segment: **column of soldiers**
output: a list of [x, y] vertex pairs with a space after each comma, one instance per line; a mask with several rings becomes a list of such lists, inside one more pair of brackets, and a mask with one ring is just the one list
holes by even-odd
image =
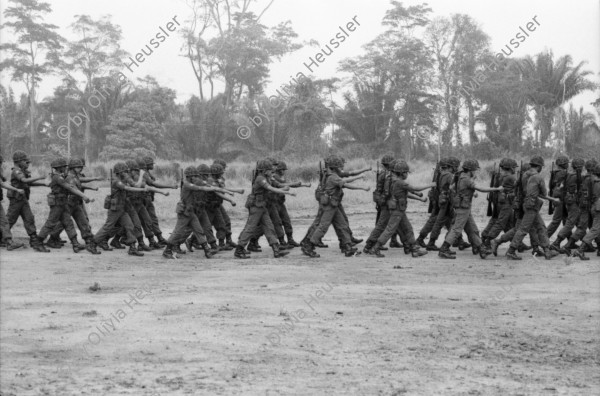
[[[140, 257], [147, 251], [164, 248], [163, 257], [169, 260], [200, 248], [208, 259], [221, 251], [233, 250], [234, 258], [247, 259], [254, 252], [262, 251], [258, 241], [264, 235], [276, 258], [286, 257], [294, 247], [300, 247], [303, 254], [312, 258], [321, 257], [315, 249], [327, 247], [322, 240], [331, 225], [337, 235], [341, 252], [349, 258], [361, 253], [356, 246], [363, 241], [354, 237], [342, 201], [345, 189], [370, 191], [369, 187], [355, 185], [371, 168], [354, 171], [344, 171], [345, 160], [337, 156], [326, 157], [315, 194], [318, 204], [317, 216], [300, 243], [294, 241], [292, 224], [286, 206], [285, 195], [296, 196], [290, 189], [311, 186], [300, 182], [289, 182], [285, 176], [286, 162], [269, 159], [258, 161], [247, 200], [248, 218], [236, 244], [232, 238], [231, 222], [224, 203], [236, 204], [229, 196], [245, 191], [226, 188], [224, 176], [226, 162], [217, 159], [212, 165], [190, 166], [183, 171], [180, 186], [159, 183], [151, 173], [154, 163], [151, 157], [116, 163], [111, 173], [110, 192], [103, 202], [108, 218], [94, 236], [84, 204], [94, 201], [84, 194], [85, 189], [98, 190], [85, 184], [103, 179], [84, 176], [84, 160], [58, 158], [51, 162], [50, 183], [45, 182], [46, 176], [33, 177], [29, 171], [30, 160], [26, 152], [16, 151], [9, 184], [0, 173], [2, 189], [6, 189], [9, 202], [7, 213], [0, 205], [0, 228], [3, 244], [10, 251], [24, 246], [12, 240], [11, 229], [20, 216], [29, 237], [29, 244], [36, 251], [49, 252], [47, 247], [62, 248], [60, 233], [65, 230], [75, 253], [86, 250], [92, 254], [129, 247], [128, 254]], [[376, 225], [367, 239], [362, 254], [381, 258], [389, 240], [391, 247], [403, 247], [406, 254], [416, 258], [435, 250], [442, 259], [456, 259], [455, 247], [461, 250], [471, 247], [474, 254], [484, 259], [491, 254], [496, 256], [499, 245], [510, 241], [506, 259], [522, 260], [518, 253], [530, 249], [549, 260], [563, 253], [587, 261], [586, 253], [596, 251], [592, 242], [600, 243], [600, 165], [594, 160], [558, 158], [553, 165], [549, 191], [541, 174], [545, 162], [537, 155], [521, 166], [514, 160], [505, 158], [494, 171], [490, 186], [477, 185], [476, 179], [480, 166], [476, 160], [468, 159], [463, 162], [454, 157], [442, 158], [437, 165], [432, 183], [417, 186], [407, 180], [410, 169], [409, 164], [388, 154], [381, 159], [382, 169], [378, 170], [373, 198], [377, 211]], [[176, 207], [177, 222], [169, 240], [163, 238], [154, 204], [154, 194], [170, 195], [162, 189], [180, 189], [180, 200]], [[51, 187], [47, 199], [50, 210], [46, 221], [38, 234], [29, 201], [31, 187]], [[408, 200], [429, 201], [429, 217], [416, 239], [407, 211]], [[489, 222], [481, 234], [471, 212], [473, 201], [478, 192], [487, 193]], [[543, 200], [549, 201], [552, 220], [547, 229], [541, 214]], [[435, 244], [445, 227], [447, 231], [440, 247]], [[526, 235], [530, 236], [531, 247], [524, 245], [523, 240]], [[79, 243], [76, 224], [84, 243]], [[425, 198], [421, 192], [428, 189], [430, 193]], [[550, 239], [557, 230], [556, 239], [551, 244]], [[468, 243], [461, 238], [465, 232]]]

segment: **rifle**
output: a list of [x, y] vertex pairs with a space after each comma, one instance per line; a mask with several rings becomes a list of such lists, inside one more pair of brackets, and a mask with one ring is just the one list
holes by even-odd
[[[494, 198], [495, 194], [492, 192], [488, 192], [487, 197], [488, 204], [487, 207], [487, 216], [489, 217], [493, 217], [494, 213]], [[490, 182], [490, 186], [488, 187], [492, 188], [495, 187], [496, 179], [496, 163], [494, 163], [493, 171], [491, 177]]]
[[[375, 190], [379, 189], [378, 188], [379, 178], [380, 174], [379, 167], [379, 162], [377, 162], [376, 167], [376, 183]], [[376, 205], [376, 220], [375, 224], [377, 225], [378, 222], [380, 217], [381, 211], [381, 209], [378, 203]]]
[[[550, 181], [549, 196], [553, 198], [555, 180], [554, 161], [552, 164], [550, 177]], [[549, 201], [549, 205], [548, 212], [549, 216], [554, 214], [554, 206], [552, 201]]]
[[518, 208], [516, 209], [517, 215], [518, 213], [518, 218], [522, 218], [524, 213], [523, 212], [523, 188], [522, 184], [523, 172], [523, 164], [522, 159], [521, 161], [517, 183], [515, 187], [515, 195], [517, 198], [518, 204]]

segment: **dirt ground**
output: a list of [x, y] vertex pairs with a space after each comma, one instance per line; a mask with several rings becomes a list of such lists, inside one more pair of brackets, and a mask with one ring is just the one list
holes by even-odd
[[[247, 260], [234, 260], [232, 252], [225, 252], [208, 261], [198, 251], [173, 262], [161, 259], [160, 251], [148, 252], [144, 258], [131, 258], [122, 251], [104, 252], [98, 257], [83, 252], [75, 256], [68, 246], [45, 255], [28, 249], [9, 252], [1, 249], [1, 395], [485, 395], [600, 395], [600, 260], [595, 256], [587, 262], [559, 258], [549, 261], [527, 257], [521, 262], [507, 262], [502, 254], [484, 261], [464, 250], [455, 261], [441, 261], [435, 253], [413, 260], [397, 249], [389, 250], [386, 258], [359, 257], [345, 258], [339, 252], [332, 229], [325, 238], [331, 247], [319, 250], [322, 259], [308, 259], [296, 248], [286, 259], [274, 260], [269, 248]], [[365, 237], [373, 222], [373, 214], [360, 214], [349, 217], [356, 234]], [[301, 238], [309, 223], [309, 218], [295, 219], [296, 235]], [[413, 219], [416, 230], [423, 222], [422, 214]], [[244, 221], [236, 220], [235, 237]]]

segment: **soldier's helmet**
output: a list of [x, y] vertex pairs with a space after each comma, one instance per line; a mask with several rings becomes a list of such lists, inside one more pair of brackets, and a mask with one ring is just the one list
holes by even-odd
[[272, 166], [273, 167], [277, 166], [278, 162], [278, 160], [274, 158], [270, 157], [266, 158], [266, 160], [270, 162]]
[[146, 164], [146, 166], [149, 166], [154, 164], [154, 159], [150, 156], [146, 156], [143, 158]]
[[505, 159], [502, 159], [499, 166], [504, 169], [510, 170], [515, 168], [518, 167], [518, 166], [517, 162], [513, 159], [507, 158], [503, 158]]
[[13, 153], [13, 162], [28, 161], [29, 161], [29, 157], [28, 156], [24, 151], [18, 150]]
[[469, 159], [465, 160], [462, 166], [464, 170], [469, 171], [474, 171], [479, 169], [480, 167], [478, 161], [473, 159]]
[[567, 156], [561, 155], [563, 156], [560, 156], [556, 159], [555, 164], [559, 166], [567, 165], [569, 163], [569, 159]]
[[524, 163], [522, 166], [521, 171], [524, 172], [525, 172], [531, 169], [531, 165], [528, 163]]
[[276, 169], [279, 170], [288, 170], [287, 165], [284, 161], [280, 161], [277, 165]]
[[595, 159], [591, 159], [585, 162], [585, 168], [588, 172], [592, 172], [592, 171], [595, 167], [597, 165], [597, 161]]
[[216, 159], [212, 162], [215, 164], [221, 165], [224, 168], [222, 169], [226, 169], [227, 163], [222, 159]]
[[191, 176], [196, 176], [199, 174], [197, 169], [193, 166], [189, 166], [184, 169], [184, 174], [186, 177]]
[[137, 161], [133, 160], [128, 160], [127, 159], [126, 164], [129, 170], [139, 170], [139, 167]]
[[64, 158], [62, 156], [51, 161], [51, 167], [54, 168], [60, 168], [68, 166], [67, 160]]
[[87, 166], [86, 165], [86, 162], [84, 157], [80, 157], [79, 159], [81, 162], [83, 167]]
[[122, 162], [119, 162], [115, 164], [113, 168], [113, 172], [116, 174], [118, 174], [129, 171], [126, 164]]
[[596, 164], [596, 166], [594, 168], [594, 173], [598, 176], [600, 176], [600, 164]]
[[398, 173], [405, 173], [410, 171], [410, 168], [406, 161], [402, 160], [396, 160], [393, 167], [393, 172]]
[[386, 153], [381, 159], [381, 163], [384, 165], [388, 165], [391, 164], [391, 163], [394, 159], [394, 155], [390, 153]]
[[136, 161], [139, 168], [143, 170], [146, 170], [147, 166], [146, 162], [144, 158], [138, 158]]
[[222, 175], [224, 171], [222, 166], [218, 164], [215, 163], [210, 166], [211, 174], [216, 175]]
[[574, 158], [571, 163], [573, 168], [581, 170], [584, 166], [586, 161], [580, 158]]
[[273, 165], [273, 163], [269, 160], [271, 159], [264, 159], [257, 162], [257, 170], [259, 171], [263, 171], [272, 169]]
[[438, 162], [440, 168], [442, 167], [446, 167], [451, 166], [450, 162], [448, 157], [442, 157], [441, 159], [440, 157], [439, 164]]
[[343, 167], [343, 163], [342, 159], [336, 156], [333, 156], [329, 161], [328, 166], [329, 168], [338, 169], [339, 169]]
[[201, 164], [197, 167], [197, 171], [199, 175], [207, 175], [211, 173], [210, 168], [207, 164]]
[[83, 162], [78, 158], [74, 158], [70, 160], [69, 164], [69, 168], [72, 169], [80, 167], [84, 167]]
[[458, 169], [460, 167], [461, 161], [456, 157], [452, 156], [448, 158], [448, 162], [454, 169]]
[[535, 156], [531, 158], [529, 162], [530, 165], [539, 166], [543, 167], [545, 165], [544, 160], [541, 156]]

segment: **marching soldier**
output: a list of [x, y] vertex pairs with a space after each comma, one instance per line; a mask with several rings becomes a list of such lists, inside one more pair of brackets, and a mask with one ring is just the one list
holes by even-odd
[[363, 175], [359, 175], [343, 178], [340, 175], [343, 164], [341, 158], [333, 157], [328, 161], [325, 179], [323, 183], [323, 189], [320, 201], [323, 210], [319, 223], [309, 241], [303, 246], [302, 250], [304, 254], [310, 257], [319, 257], [314, 249], [332, 224], [333, 224], [341, 244], [345, 249], [344, 253], [348, 256], [354, 255], [357, 249], [352, 247], [352, 241], [346, 219], [342, 212], [338, 207], [343, 196], [342, 192], [342, 188], [370, 191], [369, 187], [360, 187], [349, 184], [356, 180], [363, 179]]
[[[567, 210], [567, 217], [564, 225], [560, 230], [555, 241], [550, 246], [550, 248], [560, 253], [566, 254], [566, 250], [562, 249], [560, 245], [562, 241], [569, 238], [572, 234], [573, 229], [576, 227], [581, 213], [579, 205], [581, 198], [581, 189], [583, 181], [582, 173], [585, 162], [582, 158], [576, 158], [571, 161], [572, 171], [568, 172], [564, 181], [562, 191], [562, 196], [559, 196], [561, 200], [561, 210], [564, 205]], [[569, 244], [565, 245], [565, 249], [574, 249], [574, 240], [569, 240]]]
[[[298, 247], [301, 245], [295, 241], [293, 237], [293, 229], [289, 215], [285, 203], [285, 195], [280, 194], [276, 196], [275, 204], [277, 212], [282, 224], [283, 229], [287, 238], [287, 244], [283, 239], [280, 239], [280, 245], [283, 241], [289, 248]], [[291, 183], [287, 183], [285, 173], [287, 170], [287, 164], [283, 161], [278, 161], [274, 175], [274, 179], [283, 186], [292, 188], [307, 187], [311, 187], [310, 182], [306, 185], [301, 182]]]
[[191, 166], [184, 169], [185, 180], [182, 181], [181, 194], [181, 198], [176, 208], [177, 218], [177, 222], [175, 228], [167, 242], [166, 248], [163, 253], [163, 257], [170, 259], [177, 258], [173, 250], [177, 246], [184, 242], [191, 232], [204, 251], [206, 258], [211, 258], [215, 252], [210, 248], [202, 225], [196, 213], [196, 202], [195, 192], [211, 192], [220, 191], [220, 189], [211, 186], [203, 182], [200, 177], [200, 174], [197, 168]]
[[387, 243], [390, 238], [400, 230], [402, 241], [406, 249], [410, 249], [413, 258], [419, 257], [427, 254], [427, 251], [421, 251], [419, 246], [416, 242], [412, 226], [406, 215], [407, 202], [408, 198], [426, 202], [427, 198], [421, 198], [413, 193], [435, 186], [435, 184], [423, 186], [414, 186], [406, 182], [409, 170], [409, 166], [404, 160], [396, 160], [391, 171], [393, 173], [390, 188], [389, 200], [387, 202], [386, 206], [390, 212], [389, 220], [385, 229], [378, 238], [373, 250], [373, 254], [378, 257], [385, 257], [380, 252], [380, 248]]
[[7, 183], [3, 175], [3, 170], [2, 166], [3, 162], [3, 158], [0, 154], [0, 229], [2, 242], [3, 246], [7, 248], [8, 252], [14, 250], [24, 246], [22, 243], [17, 243], [12, 241], [12, 236], [6, 215], [3, 207], [1, 203], [3, 199], [3, 192], [2, 188], [11, 191], [15, 192], [19, 194], [24, 194], [24, 191], [16, 188]]
[[127, 173], [128, 169], [125, 163], [119, 162], [114, 165], [113, 171], [116, 175], [116, 179], [112, 180], [110, 194], [106, 199], [104, 207], [108, 209], [106, 222], [103, 226], [96, 234], [94, 238], [94, 243], [103, 249], [109, 251], [113, 249], [108, 246], [108, 240], [110, 236], [114, 235], [117, 225], [125, 230], [125, 244], [129, 246], [128, 254], [134, 256], [143, 256], [144, 254], [136, 249], [136, 236], [133, 223], [127, 209], [128, 204], [126, 192], [144, 192], [145, 188], [132, 187], [127, 180], [130, 179]]
[[[520, 225], [513, 238], [510, 246], [506, 254], [507, 258], [511, 260], [519, 260], [523, 259], [515, 252], [525, 237], [532, 229], [539, 239], [539, 244], [543, 249], [545, 258], [549, 260], [559, 254], [549, 249], [549, 242], [545, 225], [540, 213], [542, 205], [541, 199], [555, 202], [556, 204], [561, 203], [559, 199], [548, 196], [545, 183], [540, 173], [544, 165], [544, 161], [542, 157], [536, 156], [531, 158], [530, 163], [530, 169], [522, 176], [522, 187], [525, 194], [522, 202], [524, 213]], [[496, 249], [494, 245], [492, 243], [492, 249]]]
[[[569, 239], [569, 242], [567, 246], [575, 247], [576, 242], [583, 239], [586, 234], [586, 230], [590, 227], [589, 219], [595, 217], [592, 208], [593, 183], [591, 183], [593, 173], [597, 164], [596, 159], [590, 159], [585, 162], [585, 169], [587, 173], [583, 178], [581, 185], [579, 208], [580, 213], [576, 229]], [[591, 245], [586, 245], [588, 251], [593, 251]], [[570, 251], [566, 249], [566, 253], [570, 253]]]
[[[387, 154], [382, 157], [381, 162], [383, 169], [379, 174], [376, 183], [376, 187], [373, 193], [373, 199], [378, 210], [378, 216], [376, 225], [367, 239], [363, 252], [366, 254], [373, 254], [372, 248], [376, 244], [379, 237], [385, 230], [389, 222], [391, 213], [387, 205], [387, 203], [391, 195], [391, 184], [393, 164], [395, 160], [391, 154]], [[382, 250], [386, 249], [382, 246], [378, 249]]]
[[[218, 249], [227, 251], [233, 249], [230, 245], [225, 243], [225, 238], [228, 232], [232, 228], [227, 229], [227, 224], [221, 209], [224, 201], [229, 202], [232, 206], [236, 206], [235, 201], [229, 198], [224, 194], [226, 190], [221, 190], [222, 192], [213, 191], [207, 192], [207, 212], [210, 221], [216, 231], [216, 237], [219, 241]], [[223, 189], [220, 180], [224, 171], [220, 164], [214, 164], [210, 166], [210, 176], [208, 179], [208, 185]]]
[[[151, 190], [147, 192], [143, 201], [149, 216], [152, 222], [151, 225], [152, 230], [157, 239], [156, 245], [160, 248], [166, 247], [166, 241], [162, 235], [162, 232], [159, 226], [159, 223], [154, 204], [154, 197], [155, 191]], [[154, 168], [154, 161], [152, 157], [147, 156], [137, 162], [141, 170], [144, 170], [143, 175], [146, 185], [158, 189], [176, 189], [178, 188], [176, 184], [172, 185], [164, 184], [157, 182], [156, 179], [151, 172]]]
[[486, 248], [491, 250], [491, 241], [497, 237], [503, 232], [507, 232], [512, 228], [512, 224], [514, 220], [513, 205], [515, 197], [515, 189], [516, 181], [515, 170], [518, 166], [515, 160], [507, 158], [503, 158], [499, 164], [500, 172], [495, 186], [501, 186], [505, 189], [498, 193], [497, 201], [498, 211], [497, 218], [491, 217], [488, 226], [482, 232], [483, 244]]
[[245, 249], [251, 238], [263, 233], [267, 239], [272, 248], [276, 258], [283, 257], [290, 252], [280, 252], [279, 243], [272, 222], [266, 207], [266, 193], [271, 192], [295, 196], [294, 193], [273, 187], [268, 183], [271, 177], [272, 167], [272, 163], [266, 159], [258, 162], [256, 170], [257, 174], [252, 186], [252, 190], [247, 201], [246, 206], [249, 210], [249, 215], [244, 229], [241, 233], [235, 250], [234, 257], [244, 259], [249, 257]]
[[[42, 183], [37, 181], [45, 179], [45, 176], [37, 177], [31, 177], [31, 173], [27, 170], [31, 161], [25, 152], [21, 151], [15, 151], [13, 157], [14, 167], [11, 174], [11, 185], [17, 190], [10, 190], [6, 193], [9, 200], [9, 206], [7, 212], [7, 219], [10, 230], [20, 216], [23, 220], [23, 224], [30, 239], [30, 244], [36, 251], [43, 252], [50, 252], [43, 244], [39, 243], [35, 223], [35, 219], [29, 204], [30, 191], [30, 187], [35, 186], [42, 186], [47, 187], [47, 183]], [[15, 191], [21, 189], [22, 193]]]
[[[226, 246], [233, 249], [237, 246], [232, 240], [231, 221], [226, 209], [223, 204], [218, 208], [225, 223], [225, 227], [226, 231], [225, 235], [217, 235], [217, 239], [219, 239], [219, 247], [223, 246], [224, 247]], [[217, 176], [218, 186], [225, 189], [226, 185], [224, 175], [225, 170], [227, 165], [225, 161], [221, 159], [214, 160], [214, 164], [219, 164], [222, 168], [222, 173], [219, 175], [215, 175]], [[221, 239], [225, 239], [223, 243]]]
[[[578, 257], [582, 260], [589, 260], [589, 257], [585, 256], [585, 251], [589, 250], [593, 250], [592, 243], [595, 238], [597, 242], [600, 237], [600, 164], [596, 164], [588, 182], [588, 189], [590, 197], [590, 210], [592, 217], [592, 225], [582, 240], [582, 242], [578, 249], [573, 251], [573, 256]], [[598, 248], [597, 256], [600, 257], [600, 244]], [[587, 171], [590, 172], [591, 169]]]
[[68, 202], [68, 195], [74, 195], [87, 203], [94, 202], [75, 187], [68, 183], [65, 177], [67, 173], [68, 165], [66, 159], [62, 158], [57, 158], [50, 163], [53, 170], [50, 185], [51, 192], [48, 196], [48, 202], [50, 209], [47, 221], [40, 231], [38, 238], [39, 244], [43, 246], [43, 243], [46, 237], [61, 224], [64, 228], [72, 244], [73, 251], [76, 253], [85, 249], [77, 240], [77, 233], [74, 226], [69, 209]]
[[[552, 185], [550, 185], [550, 189], [554, 198], [559, 198], [563, 197], [563, 188], [562, 186], [567, 176], [569, 162], [569, 158], [565, 156], [559, 156], [555, 162], [557, 169], [553, 171], [552, 179]], [[554, 210], [553, 217], [547, 228], [548, 234], [548, 238], [551, 238], [554, 233], [558, 230], [560, 225], [563, 220], [563, 205], [558, 205]]]
[[444, 259], [454, 259], [457, 257], [449, 252], [450, 248], [458, 239], [464, 230], [473, 248], [474, 253], [479, 253], [482, 259], [490, 253], [482, 244], [477, 226], [472, 216], [471, 211], [472, 201], [475, 191], [488, 192], [503, 191], [504, 187], [488, 188], [477, 186], [474, 181], [475, 172], [479, 169], [479, 164], [477, 160], [468, 159], [463, 162], [462, 171], [452, 187], [454, 191], [453, 201], [453, 205], [455, 213], [454, 221], [449, 232], [447, 234], [444, 242], [437, 255]]

